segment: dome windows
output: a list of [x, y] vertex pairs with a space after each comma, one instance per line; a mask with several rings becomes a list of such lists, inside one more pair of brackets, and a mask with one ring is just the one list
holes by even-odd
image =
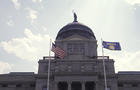
[[83, 43], [68, 43], [67, 46], [67, 54], [70, 55], [84, 55], [85, 51], [85, 44]]

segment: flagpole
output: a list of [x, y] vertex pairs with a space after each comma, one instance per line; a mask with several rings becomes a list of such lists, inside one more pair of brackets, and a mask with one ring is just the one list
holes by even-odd
[[[50, 82], [50, 63], [51, 65], [50, 61], [51, 63], [50, 59], [51, 58], [49, 58], [48, 67], [48, 72], [47, 85], [47, 90], [49, 90]], [[50, 38], [50, 42], [49, 51], [49, 57], [51, 56], [51, 40]]]
[[[103, 44], [102, 46], [102, 50], [103, 62], [103, 67], [104, 77], [105, 89], [106, 90], [107, 90], [107, 86], [106, 73], [106, 69], [105, 64], [104, 55]], [[101, 40], [101, 44], [103, 42], [102, 38]]]

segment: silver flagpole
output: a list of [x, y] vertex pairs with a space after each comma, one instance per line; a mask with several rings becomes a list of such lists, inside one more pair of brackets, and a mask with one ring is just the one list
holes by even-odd
[[[49, 59], [48, 66], [48, 72], [47, 85], [47, 90], [49, 90], [50, 86], [49, 88], [50, 84], [50, 66], [51, 62], [50, 64], [51, 60], [50, 62], [51, 59]], [[51, 40], [50, 38], [50, 42], [49, 53], [49, 58], [51, 55]]]
[[[107, 86], [106, 73], [106, 69], [105, 64], [104, 55], [103, 44], [102, 47], [102, 51], [103, 61], [103, 65], [104, 75], [104, 79], [105, 83], [104, 81], [105, 85], [105, 90], [107, 90]], [[101, 40], [101, 44], [103, 42], [102, 38]]]

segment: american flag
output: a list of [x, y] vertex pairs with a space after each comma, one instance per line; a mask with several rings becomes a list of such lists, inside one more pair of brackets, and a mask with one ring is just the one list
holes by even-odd
[[65, 55], [65, 51], [59, 47], [57, 46], [53, 43], [52, 42], [52, 47], [51, 51], [55, 53], [59, 58], [63, 59]]

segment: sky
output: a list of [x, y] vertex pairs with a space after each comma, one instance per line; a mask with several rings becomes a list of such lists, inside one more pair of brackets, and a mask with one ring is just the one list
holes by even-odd
[[78, 22], [82, 23], [86, 25], [92, 29], [96, 37], [98, 45], [98, 55], [100, 56], [102, 55], [101, 50], [101, 38], [106, 41], [120, 42], [122, 50], [120, 51], [111, 51], [104, 49], [104, 54], [110, 57], [110, 59], [114, 59], [115, 63], [115, 72], [122, 71], [140, 71], [140, 31], [140, 0], [1, 0], [0, 7], [0, 74], [12, 72], [37, 72], [38, 66], [38, 61], [44, 57], [42, 56], [48, 56], [49, 50], [49, 42], [50, 38], [54, 40], [59, 30], [64, 26], [73, 21], [73, 15], [72, 11], [74, 10], [76, 13], [78, 18]]

